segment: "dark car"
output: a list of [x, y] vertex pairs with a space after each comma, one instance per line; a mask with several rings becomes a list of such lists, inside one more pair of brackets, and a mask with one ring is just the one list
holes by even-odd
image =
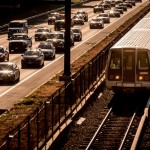
[[126, 0], [124, 1], [132, 4], [132, 6], [133, 6], [137, 5], [136, 4], [135, 0]]
[[114, 7], [113, 10], [116, 11], [117, 11], [121, 14], [125, 13], [123, 12], [125, 11], [121, 8]]
[[38, 40], [42, 41], [40, 40], [45, 41], [46, 41], [48, 37], [48, 34], [52, 31], [48, 28], [40, 28], [36, 30], [35, 33], [35, 41], [40, 41]]
[[132, 8], [132, 4], [129, 2], [126, 1], [122, 3], [125, 4], [126, 4], [128, 8]]
[[72, 19], [74, 20], [74, 25], [84, 25], [84, 20], [83, 16], [78, 15], [75, 15], [75, 17], [74, 15]]
[[111, 9], [111, 5], [107, 2], [104, 1], [101, 5], [104, 7], [104, 10], [108, 10]]
[[98, 18], [93, 18], [89, 23], [90, 30], [91, 29], [99, 29], [104, 28], [104, 23], [102, 19]]
[[55, 31], [59, 31], [63, 29], [65, 29], [65, 20], [63, 19], [61, 20], [56, 20], [54, 24], [54, 29]]
[[52, 42], [41, 42], [38, 46], [39, 49], [43, 52], [45, 60], [46, 59], [55, 59], [55, 57], [56, 53], [54, 52], [56, 52], [55, 49], [55, 48]]
[[16, 63], [12, 62], [7, 61], [9, 62], [0, 62], [0, 82], [8, 82], [15, 83], [15, 82], [20, 80], [20, 70], [18, 66], [17, 67]]
[[56, 52], [60, 50], [63, 50], [64, 52], [64, 47], [65, 37], [65, 33], [61, 31], [54, 31], [49, 34], [49, 39], [48, 37], [47, 42], [52, 42], [55, 48], [56, 48]]
[[0, 61], [9, 61], [9, 49], [8, 51], [7, 47], [3, 46], [0, 46]]
[[[74, 46], [74, 35], [72, 29], [70, 29], [70, 46]], [[64, 32], [65, 35], [65, 30], [61, 30], [63, 32]]]
[[101, 4], [97, 4], [93, 7], [93, 11], [94, 13], [99, 12], [104, 12], [104, 6], [101, 5]]
[[25, 53], [20, 56], [22, 56], [21, 61], [21, 67], [24, 68], [27, 66], [32, 66], [39, 67], [44, 66], [44, 56], [43, 52], [39, 49], [31, 49], [33, 50], [28, 50], [24, 52]]
[[9, 41], [9, 52], [11, 53], [12, 51], [16, 51], [19, 52], [17, 51], [23, 52], [30, 48], [32, 45], [32, 36], [31, 38], [28, 34], [24, 33], [17, 33], [13, 34]]
[[88, 13], [82, 10], [75, 13], [77, 14], [74, 15], [83, 16], [85, 22], [88, 22]]
[[97, 17], [103, 20], [104, 23], [110, 23], [110, 18], [108, 13], [100, 13]]
[[108, 12], [110, 17], [120, 17], [120, 12], [113, 9], [114, 10], [111, 10]]
[[115, 8], [122, 9], [124, 10], [122, 11], [127, 11], [127, 6], [125, 6], [120, 3], [121, 4], [116, 5]]
[[55, 23], [55, 21], [59, 19], [60, 15], [60, 13], [56, 12], [52, 12], [54, 13], [50, 13], [50, 15], [48, 17], [48, 24], [50, 25]]
[[74, 36], [74, 40], [77, 41], [82, 41], [82, 33], [80, 28], [76, 27], [72, 27], [71, 29], [73, 32]]

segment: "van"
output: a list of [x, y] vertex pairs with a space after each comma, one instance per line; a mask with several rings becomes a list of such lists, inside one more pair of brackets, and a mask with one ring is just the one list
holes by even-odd
[[27, 20], [12, 20], [14, 21], [10, 21], [8, 29], [8, 39], [15, 33], [27, 33], [28, 35], [28, 24]]

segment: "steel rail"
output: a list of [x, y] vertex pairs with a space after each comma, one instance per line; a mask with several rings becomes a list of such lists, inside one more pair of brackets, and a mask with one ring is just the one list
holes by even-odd
[[149, 112], [150, 102], [150, 96], [148, 100], [148, 101], [144, 110], [144, 112], [143, 116], [142, 116], [137, 130], [133, 141], [131, 146], [131, 150], [135, 150], [137, 146], [141, 133], [146, 120], [148, 117], [149, 113], [147, 112]]
[[99, 126], [97, 130], [94, 134], [94, 135], [91, 140], [89, 144], [88, 145], [85, 150], [89, 150], [90, 148], [90, 147], [94, 141], [99, 132], [103, 126], [106, 121], [107, 117], [108, 118], [112, 111], [112, 107], [111, 107], [105, 117], [102, 122]]

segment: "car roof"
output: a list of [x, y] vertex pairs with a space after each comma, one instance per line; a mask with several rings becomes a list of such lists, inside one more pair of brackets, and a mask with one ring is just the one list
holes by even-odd
[[18, 22], [23, 23], [21, 22], [26, 22], [28, 21], [24, 19], [22, 20], [14, 20], [10, 21], [10, 23], [14, 22]]
[[54, 31], [49, 34], [64, 34], [64, 32], [62, 31]]
[[14, 62], [8, 61], [6, 62], [0, 62], [0, 64], [9, 64], [7, 65], [17, 64]]
[[29, 35], [26, 33], [15, 33], [12, 35]]

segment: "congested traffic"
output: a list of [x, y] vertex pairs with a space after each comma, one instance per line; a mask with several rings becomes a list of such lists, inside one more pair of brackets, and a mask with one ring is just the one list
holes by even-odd
[[[48, 60], [52, 61], [55, 60], [57, 54], [61, 54], [64, 53], [65, 33], [65, 18], [64, 13], [60, 12], [53, 12], [48, 15], [47, 22], [47, 26], [37, 27], [32, 37], [29, 32], [29, 28], [28, 21], [24, 19], [25, 20], [13, 20], [9, 23], [8, 36], [8, 44], [6, 47], [7, 50], [4, 50], [1, 55], [7, 55], [5, 59], [1, 59], [0, 66], [7, 62], [12, 60], [7, 58], [10, 53], [11, 55], [20, 54], [21, 57], [19, 66], [16, 62], [19, 67], [18, 68], [22, 69], [30, 67], [31, 68], [40, 68], [45, 65], [43, 61]], [[84, 25], [88, 25], [89, 31], [95, 29], [102, 30], [105, 26], [111, 22], [111, 18], [117, 18], [121, 16], [124, 12], [136, 5], [136, 0], [125, 0], [127, 1], [119, 0], [106, 0], [104, 1], [97, 1], [92, 7], [93, 11], [92, 18], [91, 18], [86, 10], [82, 9], [76, 11], [72, 13], [71, 19], [70, 40], [70, 45], [72, 49], [76, 43], [80, 43], [83, 39], [83, 35], [82, 30]], [[1, 74], [0, 81], [6, 81], [7, 83], [7, 78], [3, 78], [4, 74]], [[9, 76], [6, 74], [5, 72], [5, 76]], [[16, 81], [20, 81], [17, 78]], [[35, 44], [33, 47], [33, 42]]]

